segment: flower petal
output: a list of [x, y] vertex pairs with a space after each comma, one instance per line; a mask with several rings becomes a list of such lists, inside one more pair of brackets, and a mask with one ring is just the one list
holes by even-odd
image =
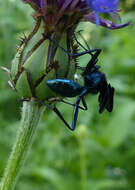
[[[109, 29], [119, 29], [127, 26], [130, 25], [130, 22], [127, 22], [123, 24], [117, 24], [109, 20], [105, 20], [105, 19], [99, 17], [99, 21], [100, 25], [105, 27]], [[95, 24], [96, 24], [96, 20], [95, 15], [93, 12], [90, 13], [84, 16], [85, 21], [89, 21]]]
[[96, 19], [96, 24], [98, 25], [100, 24], [99, 13], [107, 13], [111, 15], [111, 17], [113, 13], [114, 14], [118, 15], [118, 4], [119, 0], [86, 0], [90, 8], [91, 9], [92, 9]]

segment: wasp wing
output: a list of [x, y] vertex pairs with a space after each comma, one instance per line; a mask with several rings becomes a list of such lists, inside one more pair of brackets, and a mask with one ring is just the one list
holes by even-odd
[[108, 85], [101, 90], [103, 91], [101, 91], [98, 99], [99, 103], [99, 113], [101, 113], [105, 110], [103, 109], [107, 109], [107, 111], [112, 112], [113, 108], [113, 102], [114, 92], [114, 88], [110, 86], [112, 85], [108, 84], [106, 84]]

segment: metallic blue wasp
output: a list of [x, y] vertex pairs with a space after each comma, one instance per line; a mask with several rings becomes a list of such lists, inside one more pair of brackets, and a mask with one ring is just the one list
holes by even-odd
[[[112, 112], [113, 108], [114, 89], [107, 81], [105, 74], [99, 70], [100, 67], [96, 65], [97, 61], [98, 61], [98, 57], [101, 52], [101, 49], [96, 49], [94, 50], [88, 50], [85, 52], [79, 54], [79, 56], [83, 55], [88, 53], [91, 54], [91, 58], [86, 67], [79, 67], [82, 71], [82, 76], [84, 81], [84, 85], [82, 86], [76, 82], [75, 81], [64, 78], [59, 78], [46, 81], [47, 86], [54, 92], [59, 95], [63, 97], [71, 98], [77, 96], [77, 100], [76, 101], [74, 105], [73, 103], [74, 109], [73, 114], [72, 125], [70, 126], [56, 107], [53, 107], [53, 108], [49, 106], [59, 117], [70, 130], [75, 130], [77, 120], [78, 116], [78, 112], [79, 108], [84, 110], [88, 110], [87, 105], [85, 100], [85, 96], [89, 94], [95, 94], [99, 93], [98, 102], [99, 100], [99, 113], [102, 113], [105, 109], [110, 112]], [[79, 106], [80, 102], [82, 102], [83, 107]], [[73, 105], [70, 103], [66, 102], [62, 102], [67, 103]]]

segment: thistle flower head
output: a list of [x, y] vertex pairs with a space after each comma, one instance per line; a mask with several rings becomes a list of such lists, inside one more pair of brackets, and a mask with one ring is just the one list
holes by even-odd
[[87, 2], [82, 0], [40, 0], [22, 0], [26, 3], [30, 4], [31, 6], [35, 11], [34, 17], [42, 17], [42, 18], [44, 21], [45, 27], [47, 31], [53, 32], [57, 29], [66, 30], [69, 28], [70, 28], [78, 23], [80, 19], [82, 19], [84, 15], [88, 13], [88, 7], [89, 9]]
[[65, 28], [67, 28], [71, 26], [72, 25], [77, 24], [80, 20], [89, 21], [98, 25], [100, 25], [106, 27], [110, 29], [116, 29], [124, 27], [130, 24], [128, 23], [130, 22], [123, 24], [116, 24], [115, 26], [115, 23], [109, 20], [110, 21], [104, 21], [103, 23], [103, 19], [98, 15], [101, 13], [107, 13], [112, 17], [114, 18], [114, 15], [118, 17], [118, 21], [120, 17], [118, 13], [119, 12], [118, 7], [119, 0], [22, 0], [26, 3], [30, 4], [36, 12], [36, 16], [40, 16], [44, 19], [45, 23], [51, 27], [53, 26], [53, 29], [60, 24], [61, 20], [65, 20]]

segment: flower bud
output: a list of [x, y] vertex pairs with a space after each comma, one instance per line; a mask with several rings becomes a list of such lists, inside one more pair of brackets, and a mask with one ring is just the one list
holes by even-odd
[[[12, 84], [20, 96], [25, 99], [29, 99], [34, 98], [40, 100], [46, 100], [53, 97], [57, 96], [50, 90], [46, 84], [46, 81], [50, 79], [61, 78], [66, 78], [73, 79], [76, 68], [75, 60], [71, 57], [68, 54], [67, 46], [67, 37], [68, 33], [66, 32], [61, 34], [57, 31], [48, 37], [44, 34], [44, 29], [43, 25], [38, 23], [38, 30], [36, 25], [35, 27], [37, 31], [35, 33], [35, 29], [26, 37], [24, 38], [22, 43], [19, 48], [12, 62], [11, 71], [10, 76]], [[71, 47], [70, 48], [71, 53], [76, 51], [76, 48], [73, 43], [72, 36], [68, 42]]]

